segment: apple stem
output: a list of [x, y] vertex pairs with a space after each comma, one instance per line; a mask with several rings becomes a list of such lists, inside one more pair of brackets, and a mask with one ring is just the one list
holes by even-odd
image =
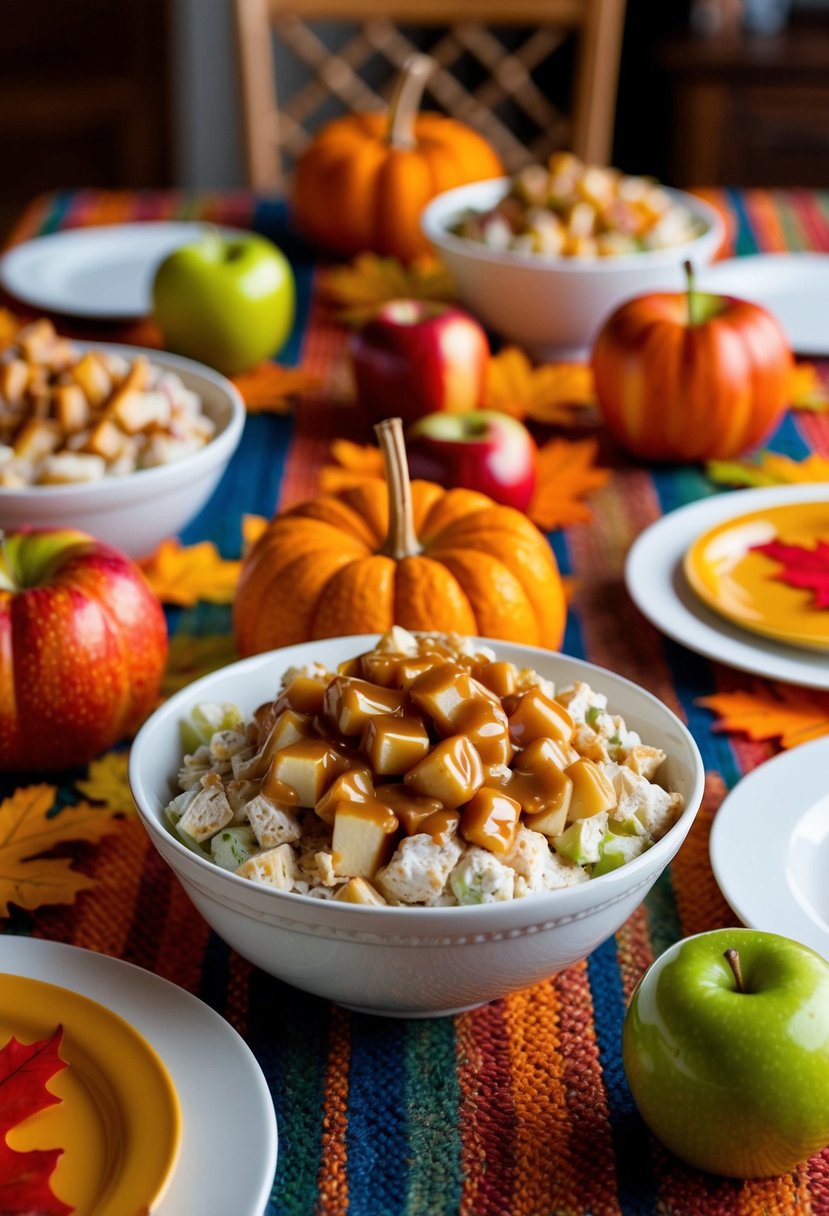
[[402, 419], [398, 418], [389, 418], [374, 426], [383, 456], [388, 492], [388, 508], [389, 520], [387, 537], [379, 552], [399, 561], [406, 557], [414, 556], [422, 551], [414, 528], [411, 489], [405, 448]]
[[420, 105], [426, 81], [435, 68], [435, 62], [430, 56], [423, 54], [412, 54], [405, 60], [390, 102], [387, 141], [392, 147], [407, 150], [416, 147], [415, 128], [415, 118]]
[[729, 948], [724, 953], [724, 957], [728, 963], [734, 975], [737, 991], [741, 993], [745, 992], [739, 953], [735, 948]]

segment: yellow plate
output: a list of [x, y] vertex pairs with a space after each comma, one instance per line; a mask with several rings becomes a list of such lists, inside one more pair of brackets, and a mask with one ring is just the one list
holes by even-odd
[[795, 646], [821, 650], [829, 648], [829, 609], [814, 608], [814, 592], [793, 587], [776, 577], [782, 569], [781, 563], [765, 554], [753, 551], [754, 547], [776, 540], [814, 550], [818, 540], [829, 542], [829, 502], [805, 502], [764, 509], [732, 518], [706, 531], [687, 550], [684, 561], [685, 574], [696, 595], [709, 607], [731, 621], [760, 635]]
[[59, 1024], [64, 1027], [59, 1056], [68, 1064], [48, 1082], [48, 1090], [64, 1099], [27, 1119], [8, 1132], [7, 1143], [16, 1150], [63, 1148], [50, 1182], [54, 1194], [75, 1209], [74, 1216], [145, 1216], [160, 1199], [175, 1166], [181, 1135], [180, 1110], [175, 1088], [165, 1066], [150, 1044], [126, 1021], [102, 1005], [68, 989], [32, 979], [7, 974], [0, 976], [0, 1047], [12, 1037], [25, 1044], [50, 1038]]

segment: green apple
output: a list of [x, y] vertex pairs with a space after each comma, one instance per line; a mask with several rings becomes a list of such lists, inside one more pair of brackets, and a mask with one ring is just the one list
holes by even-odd
[[280, 249], [266, 238], [252, 233], [227, 234], [207, 228], [202, 239], [176, 248], [157, 266], [152, 287], [153, 315], [162, 332], [166, 348], [204, 363], [227, 375], [237, 375], [277, 352], [291, 331], [295, 310], [295, 282], [290, 264]]
[[680, 1158], [707, 1172], [740, 1178], [767, 1177], [785, 1173], [829, 1144], [829, 963], [808, 947], [779, 935], [737, 927], [699, 934], [673, 945], [652, 964], [635, 989], [625, 1018], [622, 1040], [623, 1063], [633, 1097], [646, 1123], [660, 1140]]

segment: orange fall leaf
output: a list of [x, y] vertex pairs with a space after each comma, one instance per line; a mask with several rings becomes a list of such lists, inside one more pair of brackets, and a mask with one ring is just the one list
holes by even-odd
[[610, 470], [596, 466], [598, 445], [595, 439], [573, 441], [555, 438], [539, 448], [536, 489], [528, 510], [529, 517], [545, 532], [590, 519], [590, 509], [583, 500], [584, 496], [606, 484], [610, 476]]
[[719, 717], [713, 729], [717, 731], [740, 733], [755, 741], [778, 740], [782, 748], [787, 749], [829, 734], [829, 697], [807, 689], [801, 689], [778, 684], [767, 686], [756, 680], [751, 690], [717, 694], [700, 699], [697, 703], [709, 709]]
[[153, 554], [139, 563], [152, 589], [163, 603], [189, 607], [201, 600], [219, 604], [228, 604], [232, 602], [241, 569], [241, 561], [223, 559], [214, 543], [207, 541], [184, 547], [177, 539], [170, 538], [162, 542]]
[[587, 408], [595, 405], [595, 389], [591, 369], [584, 363], [553, 363], [534, 367], [524, 352], [518, 347], [507, 347], [489, 359], [482, 407], [507, 413], [515, 417], [549, 425], [570, 424], [582, 417]]
[[296, 398], [318, 390], [323, 382], [319, 377], [301, 368], [287, 367], [271, 361], [263, 361], [255, 367], [234, 377], [233, 381], [245, 402], [248, 413], [254, 414], [267, 412], [281, 414], [289, 412]]

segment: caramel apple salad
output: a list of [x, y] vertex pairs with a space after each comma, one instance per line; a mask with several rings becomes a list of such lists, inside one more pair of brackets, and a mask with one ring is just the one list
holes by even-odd
[[453, 234], [484, 244], [491, 249], [553, 257], [610, 257], [675, 246], [698, 237], [705, 226], [687, 207], [679, 205], [659, 183], [650, 178], [625, 175], [617, 169], [587, 165], [569, 153], [555, 153], [546, 166], [529, 165], [512, 178], [507, 193], [494, 207], [485, 211], [467, 210], [451, 228]]
[[187, 752], [177, 779], [181, 792], [167, 807], [168, 822], [179, 839], [217, 865], [280, 890], [357, 903], [435, 906], [510, 900], [592, 879], [638, 856], [671, 827], [682, 808], [682, 798], [654, 782], [666, 753], [645, 743], [608, 709], [607, 698], [584, 683], [558, 689], [538, 674], [495, 659], [492, 652], [456, 635], [413, 635], [396, 625], [372, 650], [329, 671], [319, 665], [287, 671], [277, 698], [259, 707], [247, 722], [234, 704], [202, 703], [181, 726]]
[[372, 650], [342, 664], [335, 673], [319, 665], [287, 671], [276, 699], [259, 706], [247, 722], [233, 704], [201, 703], [181, 725], [186, 753], [177, 779], [180, 792], [166, 808], [167, 823], [183, 843], [224, 869], [279, 890], [362, 904], [425, 906], [467, 905], [514, 899], [586, 881], [636, 858], [667, 831], [682, 811], [681, 795], [666, 791], [655, 779], [666, 754], [645, 742], [608, 708], [605, 696], [580, 682], [559, 690], [537, 673], [494, 658], [492, 652], [456, 635], [414, 635], [396, 626]]
[[20, 328], [0, 351], [0, 488], [87, 483], [169, 463], [202, 447], [214, 436], [215, 424], [203, 411], [200, 396], [186, 388], [179, 376], [140, 355], [130, 360], [108, 350], [82, 351], [56, 333], [50, 321], [41, 319]]

